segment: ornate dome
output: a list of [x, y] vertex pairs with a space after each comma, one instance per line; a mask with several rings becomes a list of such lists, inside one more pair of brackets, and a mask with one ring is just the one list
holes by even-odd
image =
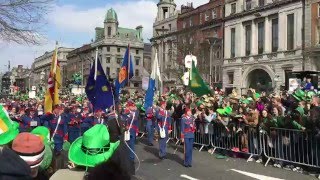
[[112, 8], [108, 10], [105, 17], [105, 22], [118, 22], [117, 14], [113, 8]]

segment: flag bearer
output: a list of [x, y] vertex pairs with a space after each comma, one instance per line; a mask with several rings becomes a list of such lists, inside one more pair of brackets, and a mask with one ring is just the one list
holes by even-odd
[[68, 117], [64, 114], [63, 113], [63, 108], [58, 105], [57, 104], [54, 108], [53, 113], [47, 113], [47, 114], [43, 116], [44, 120], [44, 125], [49, 128], [50, 132], [50, 135], [51, 139], [54, 143], [54, 151], [56, 155], [60, 155], [61, 152], [63, 148], [63, 143], [68, 140]]
[[165, 159], [166, 157], [166, 144], [168, 137], [168, 135], [171, 131], [171, 113], [167, 110], [166, 109], [166, 101], [165, 103], [164, 101], [160, 103], [160, 108], [156, 111], [157, 127], [159, 134], [159, 158], [161, 159]]
[[153, 146], [154, 131], [155, 125], [155, 119], [154, 114], [155, 112], [154, 107], [149, 107], [146, 112], [146, 118], [147, 124], [146, 122], [146, 127], [148, 134], [147, 133], [148, 137], [148, 146]]
[[130, 154], [129, 156], [132, 161], [134, 161], [134, 157], [135, 157], [134, 153], [135, 149], [135, 141], [139, 131], [138, 126], [138, 119], [139, 114], [136, 107], [134, 102], [130, 100], [127, 103], [126, 108], [127, 108], [124, 112], [123, 118], [124, 116], [126, 130], [125, 135], [125, 139], [127, 142], [131, 150], [130, 149]]
[[183, 143], [184, 141], [184, 166], [187, 167], [192, 167], [192, 155], [194, 138], [195, 126], [195, 120], [193, 116], [192, 115], [191, 109], [187, 108], [186, 107], [185, 113], [182, 118], [181, 125], [181, 138]]

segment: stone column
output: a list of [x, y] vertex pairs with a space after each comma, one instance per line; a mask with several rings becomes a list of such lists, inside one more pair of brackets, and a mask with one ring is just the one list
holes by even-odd
[[272, 45], [271, 36], [271, 25], [270, 21], [268, 17], [265, 17], [265, 41], [264, 45], [265, 47], [264, 52], [266, 53], [270, 53], [271, 51], [271, 43]]

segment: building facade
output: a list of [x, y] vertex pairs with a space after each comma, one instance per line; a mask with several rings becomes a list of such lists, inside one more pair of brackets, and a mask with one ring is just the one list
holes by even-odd
[[184, 57], [189, 54], [194, 54], [197, 58], [197, 67], [200, 73], [207, 82], [211, 85], [221, 84], [222, 78], [222, 66], [223, 62], [222, 58], [223, 30], [223, 14], [224, 0], [210, 0], [209, 2], [200, 6], [194, 9], [192, 3], [187, 5], [188, 6], [182, 5], [181, 8], [181, 14], [179, 14], [177, 22], [178, 50], [178, 62], [184, 63]]
[[143, 60], [144, 44], [142, 36], [142, 26], [137, 26], [136, 29], [131, 29], [119, 27], [119, 21], [118, 23], [117, 13], [111, 8], [106, 12], [104, 23], [104, 27], [99, 27], [95, 28], [95, 39], [92, 43], [88, 44], [76, 49], [69, 54], [67, 58], [68, 58], [68, 79], [76, 72], [83, 72], [83, 85], [86, 85], [86, 80], [89, 74], [90, 70], [90, 66], [91, 62], [95, 59], [96, 53], [96, 48], [98, 48], [98, 55], [101, 62], [102, 66], [105, 71], [106, 75], [112, 80], [116, 78], [120, 69], [126, 49], [130, 44], [130, 53], [134, 60], [134, 76], [131, 80], [130, 87], [141, 88], [142, 78], [144, 76], [148, 76], [145, 73], [143, 66]]
[[320, 56], [320, 0], [310, 0], [305, 2], [305, 33], [305, 59], [306, 65], [305, 70], [319, 70], [320, 68], [320, 64], [319, 60]]
[[23, 67], [23, 65], [19, 65], [16, 67], [14, 67], [9, 71], [2, 75], [1, 80], [1, 85], [2, 83], [1, 89], [2, 95], [11, 95], [18, 91], [22, 93], [26, 93], [31, 87], [31, 69]]
[[292, 71], [299, 71], [303, 69], [302, 44], [302, 34], [303, 20], [302, 15], [303, 11], [302, 5], [302, 1], [296, 0], [289, 1], [285, 0], [232, 0], [225, 3], [224, 51], [223, 85], [228, 93], [232, 88], [236, 88], [238, 92], [244, 93], [249, 88], [257, 89], [257, 91], [268, 91], [279, 90], [280, 86], [284, 85], [286, 74]]
[[151, 74], [152, 68], [151, 70], [152, 60], [152, 48], [151, 44], [147, 43], [146, 42], [144, 46], [143, 59], [143, 66], [146, 71], [150, 74]]
[[158, 8], [157, 15], [153, 24], [153, 36], [151, 40], [152, 46], [152, 53], [151, 58], [152, 64], [157, 53], [160, 69], [160, 71], [164, 85], [165, 86], [174, 86], [181, 77], [183, 72], [179, 72], [179, 69], [181, 69], [181, 65], [176, 61], [177, 59], [177, 20], [179, 12], [176, 8], [176, 4], [175, 4], [174, 0], [160, 0], [157, 5]]
[[[40, 75], [44, 73], [44, 77], [45, 81], [47, 81], [50, 71], [53, 55], [54, 51], [50, 51], [52, 52], [46, 52], [42, 55], [36, 58], [35, 59], [32, 65], [33, 78], [32, 83], [34, 85], [39, 85], [44, 80], [39, 77], [43, 77], [43, 75]], [[73, 48], [58, 47], [57, 56], [61, 69], [62, 86], [65, 87], [67, 78], [66, 79], [66, 75], [67, 75], [65, 66], [67, 63], [67, 58], [66, 58], [69, 52], [73, 50]]]

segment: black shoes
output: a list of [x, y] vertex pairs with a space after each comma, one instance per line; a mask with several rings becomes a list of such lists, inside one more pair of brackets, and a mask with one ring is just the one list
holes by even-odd
[[151, 143], [146, 144], [149, 146], [153, 146], [153, 144]]

